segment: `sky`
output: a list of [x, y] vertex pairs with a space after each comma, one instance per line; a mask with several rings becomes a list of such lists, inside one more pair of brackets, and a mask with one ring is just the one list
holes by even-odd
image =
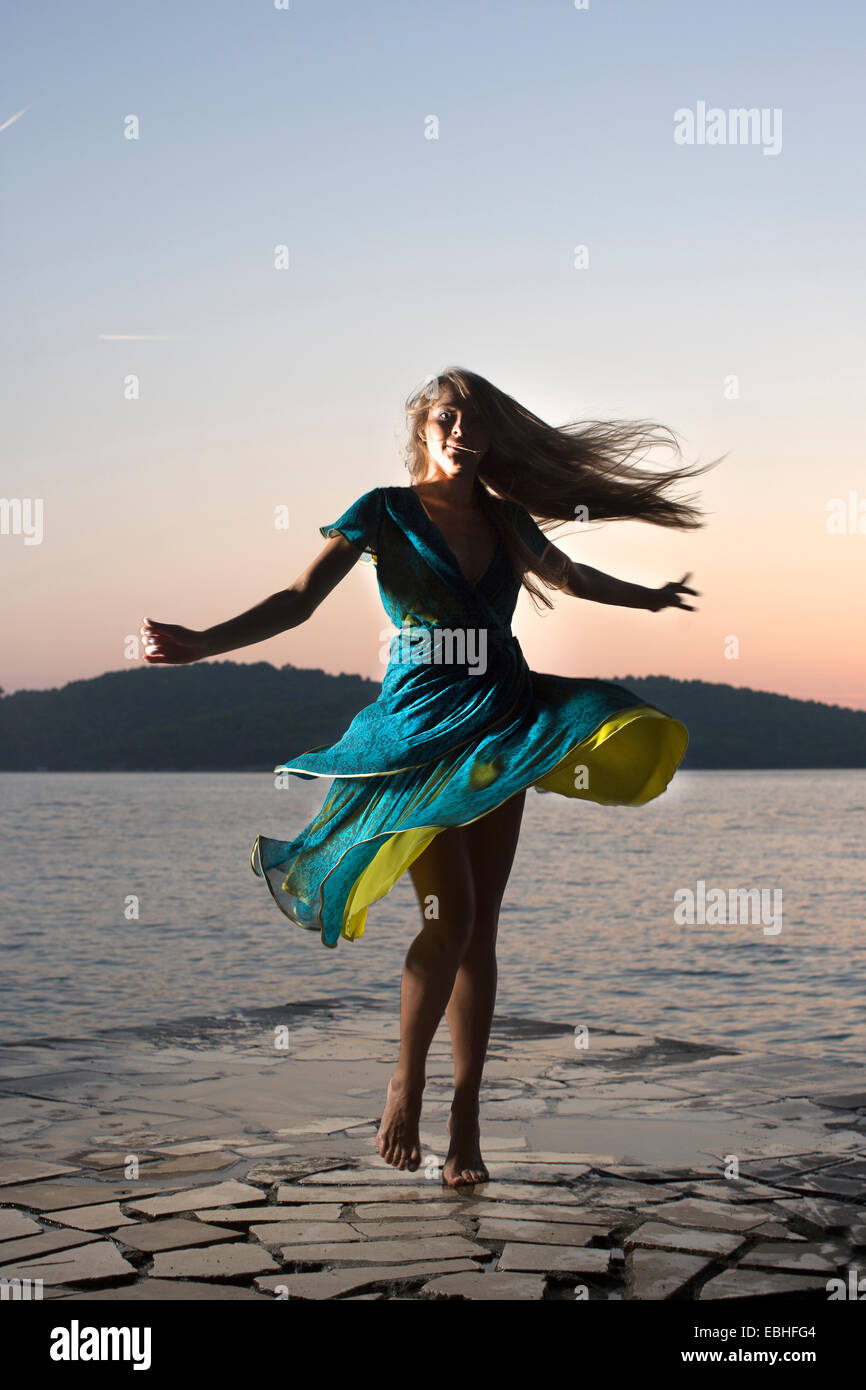
[[[6, 7], [0, 128], [5, 319], [0, 638], [2, 690], [43, 689], [141, 664], [134, 642], [143, 617], [201, 628], [226, 620], [293, 582], [325, 543], [317, 530], [373, 486], [406, 484], [404, 399], [449, 363], [477, 371], [548, 421], [651, 418], [677, 430], [687, 462], [725, 461], [696, 482], [707, 525], [684, 533], [632, 522], [554, 535], [573, 559], [653, 587], [692, 572], [699, 611], [639, 612], [558, 596], [554, 612], [538, 614], [522, 594], [513, 625], [532, 669], [610, 679], [663, 673], [866, 709], [866, 470], [863, 445], [864, 13], [858, 4], [620, 0], [442, 3], [165, 3], [16, 5]], [[358, 564], [303, 627], [221, 658], [381, 676], [382, 613], [371, 565]], [[764, 130], [742, 139], [727, 112], [744, 106], [764, 113]], [[846, 504], [840, 535], [827, 531], [834, 498]], [[714, 142], [700, 137], [700, 112], [716, 110]], [[678, 142], [686, 121], [694, 115], [695, 139]], [[274, 526], [275, 509], [288, 508], [288, 528]]]

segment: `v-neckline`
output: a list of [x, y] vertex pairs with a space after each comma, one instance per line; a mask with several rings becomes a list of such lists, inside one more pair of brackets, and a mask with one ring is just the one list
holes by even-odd
[[489, 564], [477, 582], [470, 581], [464, 573], [458, 561], [456, 556], [438, 525], [429, 514], [422, 500], [415, 487], [410, 484], [407, 489], [414, 497], [418, 507], [429, 525], [436, 534], [442, 547], [451, 563], [463, 581], [471, 588], [477, 590], [482, 586], [490, 573], [499, 556], [502, 546], [502, 538], [497, 534], [495, 548]]

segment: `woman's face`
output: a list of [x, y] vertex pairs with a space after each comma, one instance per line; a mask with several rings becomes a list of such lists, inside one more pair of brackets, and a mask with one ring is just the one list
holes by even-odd
[[425, 442], [431, 458], [440, 469], [453, 476], [465, 471], [474, 471], [490, 444], [490, 431], [471, 401], [461, 398], [451, 388], [447, 388], [428, 411], [425, 432]]

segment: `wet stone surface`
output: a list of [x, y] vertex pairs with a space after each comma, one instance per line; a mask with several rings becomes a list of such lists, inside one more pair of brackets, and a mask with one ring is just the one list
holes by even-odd
[[92, 1044], [84, 1072], [81, 1042], [44, 1047], [41, 1073], [25, 1045], [0, 1082], [0, 1100], [15, 1101], [9, 1124], [0, 1123], [0, 1279], [42, 1279], [46, 1299], [528, 1300], [567, 1298], [706, 1301], [828, 1298], [828, 1284], [866, 1263], [866, 1079], [860, 1067], [696, 1045], [635, 1033], [590, 1031], [588, 1049], [576, 1050], [572, 1025], [509, 1019], [494, 1023], [482, 1102], [482, 1139], [490, 1181], [456, 1191], [443, 1184], [450, 1068], [447, 1034], [441, 1030], [431, 1051], [419, 1170], [398, 1172], [378, 1158], [375, 1136], [397, 1036], [396, 1020], [334, 1004], [301, 1013], [289, 1057], [275, 1056], [269, 1026], [233, 1022], [232, 1036], [161, 1045], [102, 1036]]

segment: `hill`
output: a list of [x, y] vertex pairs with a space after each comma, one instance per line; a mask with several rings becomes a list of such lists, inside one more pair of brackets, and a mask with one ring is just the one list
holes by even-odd
[[[171, 668], [143, 667], [109, 673], [46, 691], [23, 690], [0, 699], [0, 771], [270, 770], [282, 760], [338, 738], [357, 711], [377, 698], [379, 683], [361, 677], [271, 664], [218, 661]], [[691, 741], [682, 767], [695, 769], [794, 768], [866, 768], [866, 712], [729, 685], [665, 677], [624, 675], [613, 678], [646, 700], [685, 722]]]

